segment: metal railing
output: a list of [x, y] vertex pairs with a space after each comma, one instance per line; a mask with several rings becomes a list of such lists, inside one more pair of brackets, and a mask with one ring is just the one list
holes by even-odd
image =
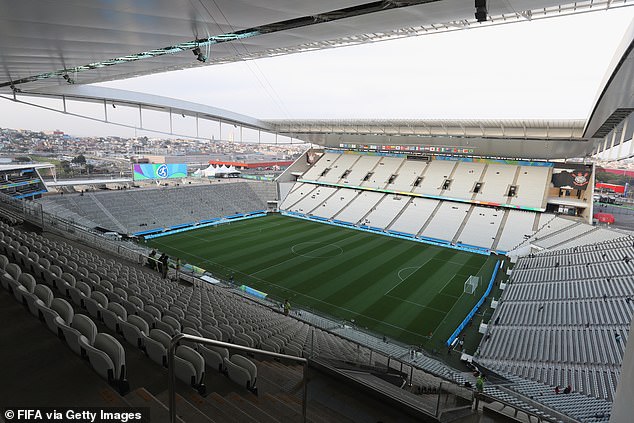
[[183, 340], [195, 342], [200, 344], [233, 349], [274, 358], [284, 359], [303, 364], [303, 370], [302, 385], [303, 389], [302, 408], [302, 422], [306, 423], [308, 376], [308, 360], [304, 358], [287, 355], [258, 349], [205, 338], [181, 333], [172, 337], [168, 350], [168, 390], [170, 423], [176, 423], [176, 407], [175, 386], [176, 382], [175, 375], [175, 350], [178, 343]]

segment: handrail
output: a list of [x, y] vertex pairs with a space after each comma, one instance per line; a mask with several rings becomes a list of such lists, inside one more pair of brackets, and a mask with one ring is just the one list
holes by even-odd
[[302, 381], [303, 390], [302, 407], [302, 422], [306, 423], [307, 396], [308, 378], [308, 360], [305, 358], [292, 356], [263, 350], [215, 340], [187, 334], [179, 333], [172, 337], [168, 350], [168, 381], [169, 409], [170, 423], [176, 423], [175, 375], [174, 362], [176, 345], [183, 340], [192, 341], [201, 344], [229, 348], [247, 352], [261, 354], [270, 357], [290, 360], [300, 363], [304, 365]]

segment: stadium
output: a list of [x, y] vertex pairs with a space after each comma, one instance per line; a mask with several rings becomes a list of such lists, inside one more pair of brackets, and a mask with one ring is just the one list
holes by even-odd
[[[0, 95], [8, 102], [170, 136], [183, 136], [175, 119], [189, 122], [188, 137], [205, 139], [204, 134], [256, 143], [295, 141], [307, 145], [294, 161], [210, 160], [206, 170], [170, 160], [133, 162], [130, 178], [50, 180], [51, 163], [0, 164], [0, 264], [3, 368], [0, 421], [28, 420], [25, 409], [99, 410], [116, 413], [139, 413], [140, 421], [225, 422], [491, 422], [629, 422], [632, 415], [634, 347], [629, 344], [634, 312], [634, 237], [631, 232], [597, 222], [595, 207], [596, 157], [634, 158], [632, 86], [634, 24], [630, 24], [610, 64], [587, 120], [347, 119], [260, 119], [203, 104], [152, 94], [105, 87], [99, 83], [202, 66], [210, 66], [402, 38], [627, 8], [628, 1], [559, 2], [419, 1], [359, 3], [321, 0], [305, 4], [284, 1], [240, 2], [240, 7], [214, 2], [159, 1], [152, 5], [90, 2], [71, 5], [31, 0], [4, 6]], [[115, 123], [112, 116], [124, 109], [135, 116], [129, 123]], [[150, 116], [163, 116], [164, 130], [149, 129]], [[230, 15], [232, 25], [217, 25], [216, 16]], [[219, 29], [202, 36], [199, 27]]]

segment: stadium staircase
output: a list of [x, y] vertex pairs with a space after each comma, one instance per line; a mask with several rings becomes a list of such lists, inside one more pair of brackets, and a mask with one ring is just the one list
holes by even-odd
[[429, 225], [434, 218], [438, 211], [441, 207], [443, 205], [443, 201], [439, 201], [433, 211], [429, 216], [416, 235], [417, 236], [421, 236], [422, 234]]
[[510, 214], [508, 210], [505, 210], [498, 230], [493, 243], [491, 247], [492, 250], [497, 250], [497, 247], [501, 237], [506, 225], [506, 223]]
[[468, 221], [475, 209], [475, 205], [471, 205], [471, 206], [466, 214], [457, 231], [455, 235], [451, 241], [453, 243], [455, 243], [459, 241], [463, 230], [467, 224]]
[[344, 212], [349, 205], [353, 203], [362, 195], [363, 191], [358, 191], [351, 201], [347, 202], [349, 203], [347, 204], [331, 217], [332, 220], [336, 220], [339, 215]]
[[406, 204], [396, 215], [385, 227], [386, 231], [390, 229], [394, 223], [398, 220], [405, 211], [411, 204], [413, 201], [415, 197], [409, 197]]

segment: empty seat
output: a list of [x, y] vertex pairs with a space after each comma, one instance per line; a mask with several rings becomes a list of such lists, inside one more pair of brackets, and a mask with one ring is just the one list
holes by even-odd
[[21, 268], [15, 263], [8, 263], [5, 268], [5, 272], [0, 276], [0, 280], [4, 289], [8, 290], [12, 293], [15, 288], [16, 290], [19, 283], [18, 281], [20, 276], [22, 272]]
[[83, 308], [85, 299], [90, 297], [91, 293], [91, 288], [84, 282], [80, 282], [75, 283], [77, 284], [73, 287], [69, 287], [68, 292], [74, 304]]
[[127, 312], [123, 306], [117, 303], [109, 302], [106, 309], [102, 309], [101, 313], [103, 321], [108, 328], [115, 332], [120, 332], [120, 323], [127, 321]]
[[72, 351], [79, 355], [83, 356], [86, 346], [91, 346], [94, 342], [95, 337], [97, 333], [97, 328], [94, 322], [88, 316], [80, 314], [75, 314], [70, 327], [61, 326], [60, 328], [65, 339]]
[[140, 317], [135, 315], [128, 315], [127, 321], [118, 323], [127, 342], [140, 348], [144, 348], [145, 346], [144, 340], [149, 335], [150, 329], [146, 321]]
[[257, 368], [254, 363], [247, 359], [247, 358], [237, 354], [235, 354], [229, 359], [225, 358], [225, 364], [229, 378], [236, 383], [248, 389], [252, 390], [256, 389], [255, 385], [257, 374]]
[[66, 300], [59, 298], [53, 298], [49, 307], [36, 303], [39, 313], [41, 313], [48, 328], [54, 333], [58, 335], [61, 334], [61, 327], [63, 326], [70, 327], [74, 316], [74, 311], [71, 305]]
[[180, 345], [176, 348], [175, 355], [175, 374], [177, 378], [197, 389], [201, 395], [205, 394], [206, 389], [204, 384], [205, 368], [205, 362], [203, 357], [195, 350], [185, 345]]
[[171, 336], [165, 332], [159, 329], [151, 329], [150, 332], [149, 337], [145, 339], [146, 353], [153, 361], [163, 366], [167, 366], [167, 351], [171, 340]]
[[203, 357], [207, 366], [216, 370], [220, 372], [224, 372], [225, 368], [225, 359], [229, 359], [229, 352], [227, 348], [205, 345], [199, 345], [199, 352]]
[[32, 275], [25, 273], [21, 273], [18, 279], [18, 283], [19, 283], [13, 291], [14, 296], [19, 303], [25, 303], [25, 297], [28, 295], [33, 293], [36, 283], [36, 282]]
[[72, 274], [68, 273], [62, 273], [60, 278], [54, 280], [55, 286], [60, 293], [68, 297], [70, 294], [70, 289], [75, 288], [76, 284], [76, 279]]
[[92, 291], [89, 298], [84, 298], [84, 303], [85, 307], [91, 316], [96, 319], [100, 320], [102, 310], [106, 309], [108, 305], [108, 300], [105, 294], [101, 292]]
[[41, 304], [49, 307], [54, 297], [52, 291], [48, 286], [41, 284], [37, 284], [34, 288], [33, 293], [23, 293], [23, 297], [30, 311], [34, 316], [39, 317], [38, 309], [37, 304]]
[[125, 350], [117, 340], [109, 334], [103, 333], [99, 333], [95, 335], [93, 346], [86, 346], [86, 353], [91, 365], [96, 372], [110, 383], [116, 386], [123, 395], [127, 390]]

